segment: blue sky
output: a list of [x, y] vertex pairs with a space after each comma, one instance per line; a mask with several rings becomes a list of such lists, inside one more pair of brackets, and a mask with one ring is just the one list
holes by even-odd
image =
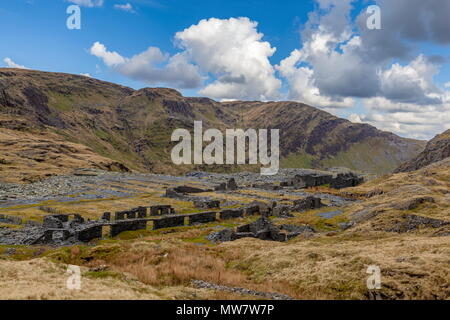
[[[407, 137], [427, 139], [448, 128], [450, 121], [450, 24], [446, 13], [450, 12], [450, 1], [430, 0], [376, 0], [372, 1], [329, 0], [291, 1], [256, 0], [239, 1], [166, 0], [13, 0], [0, 2], [0, 27], [3, 32], [0, 44], [0, 60], [3, 67], [12, 66], [41, 70], [82, 74], [136, 88], [161, 86], [172, 87], [189, 96], [208, 96], [217, 100], [237, 99], [246, 100], [293, 100], [304, 102], [355, 122], [367, 122], [379, 128]], [[81, 30], [70, 30], [66, 27], [67, 7], [74, 4], [81, 5]], [[369, 16], [366, 11], [367, 7], [375, 4], [381, 8], [381, 30], [368, 30], [365, 23]]]
[[[173, 40], [175, 33], [197, 23], [201, 20], [213, 17], [224, 19], [232, 17], [246, 17], [259, 22], [258, 31], [265, 35], [265, 40], [270, 41], [278, 50], [271, 59], [276, 64], [299, 45], [299, 30], [301, 21], [306, 21], [307, 15], [314, 7], [314, 3], [307, 1], [287, 1], [281, 7], [277, 1], [261, 1], [257, 0], [241, 1], [237, 0], [223, 1], [214, 0], [210, 1], [198, 0], [181, 1], [175, 0], [145, 1], [120, 1], [106, 0], [102, 7], [82, 7], [82, 30], [67, 30], [66, 25], [66, 8], [72, 3], [62, 0], [14, 0], [0, 2], [0, 26], [2, 30], [12, 30], [1, 35], [4, 40], [0, 45], [2, 56], [15, 57], [14, 61], [33, 69], [74, 73], [89, 73], [103, 80], [116, 81], [134, 88], [147, 87], [145, 83], [133, 81], [108, 71], [102, 66], [103, 72], [96, 74], [96, 64], [101, 65], [98, 59], [89, 54], [89, 49], [95, 41], [99, 41], [126, 56], [130, 56], [143, 51], [150, 46], [157, 46], [163, 51], [173, 54], [179, 51], [174, 45]], [[125, 12], [114, 8], [114, 4], [126, 4], [131, 3], [136, 13]]]

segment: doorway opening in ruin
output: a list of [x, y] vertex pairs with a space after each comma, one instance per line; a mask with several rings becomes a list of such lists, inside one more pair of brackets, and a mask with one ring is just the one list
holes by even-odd
[[105, 225], [103, 226], [102, 227], [102, 238], [110, 238], [111, 236], [111, 226], [109, 225]]

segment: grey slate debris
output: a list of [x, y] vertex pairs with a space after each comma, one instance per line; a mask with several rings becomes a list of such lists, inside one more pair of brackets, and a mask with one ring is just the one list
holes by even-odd
[[220, 201], [218, 200], [195, 200], [193, 201], [194, 207], [195, 207], [199, 209], [219, 209], [220, 207]]
[[231, 287], [219, 285], [207, 282], [200, 280], [192, 280], [192, 284], [197, 288], [210, 289], [240, 294], [244, 295], [248, 295], [261, 297], [266, 299], [277, 300], [294, 300], [293, 298], [287, 295], [277, 293], [257, 291], [243, 288], [235, 287]]
[[236, 230], [226, 229], [216, 232], [214, 232], [207, 236], [207, 239], [213, 242], [217, 243], [237, 240], [238, 239], [250, 237], [251, 238], [257, 238], [263, 240], [284, 242], [298, 236], [303, 233], [315, 233], [315, 230], [309, 226], [303, 226], [283, 225], [278, 227], [272, 223], [269, 219], [262, 217], [256, 221], [236, 228]]
[[421, 227], [425, 227], [438, 228], [445, 226], [450, 225], [450, 222], [442, 220], [429, 218], [412, 214], [407, 214], [402, 217], [393, 227], [387, 229], [386, 231], [390, 232], [405, 233], [415, 230]]

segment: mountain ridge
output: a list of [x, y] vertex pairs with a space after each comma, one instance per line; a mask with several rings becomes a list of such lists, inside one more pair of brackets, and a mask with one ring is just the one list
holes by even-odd
[[249, 128], [280, 129], [280, 150], [282, 167], [301, 167], [321, 169], [336, 166], [345, 166], [351, 169], [378, 174], [389, 172], [416, 156], [423, 150], [425, 142], [399, 137], [392, 133], [381, 131], [367, 124], [356, 124], [305, 104], [289, 101], [274, 102], [244, 101], [219, 102], [203, 97], [183, 97], [178, 91], [168, 88], [144, 88], [139, 90], [87, 77], [70, 74], [6, 68], [0, 70], [0, 114], [3, 120], [0, 124], [0, 130], [5, 126], [1, 124], [20, 118], [27, 123], [17, 131], [38, 130], [40, 134], [49, 133], [56, 134], [69, 142], [85, 145], [99, 155], [121, 163], [128, 169], [143, 172], [179, 174], [194, 170], [236, 171], [240, 169], [257, 170], [255, 166], [224, 166], [218, 167], [190, 166], [176, 167], [170, 161], [170, 151], [174, 144], [170, 140], [171, 134], [175, 128], [192, 129], [194, 120], [202, 120], [205, 129]]

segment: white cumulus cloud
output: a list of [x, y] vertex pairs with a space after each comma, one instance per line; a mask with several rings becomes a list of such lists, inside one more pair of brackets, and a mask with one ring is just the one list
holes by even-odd
[[15, 68], [24, 69], [28, 69], [23, 65], [21, 65], [14, 62], [11, 58], [7, 57], [3, 60], [9, 68]]
[[423, 55], [420, 55], [406, 66], [402, 66], [397, 63], [393, 64], [391, 68], [384, 71], [380, 74], [381, 90], [382, 97], [398, 102], [408, 102], [420, 105], [433, 104], [438, 104], [444, 102], [444, 93], [433, 83], [433, 77], [438, 73], [439, 69], [436, 65], [426, 60]]
[[115, 52], [111, 52], [107, 50], [105, 46], [101, 43], [96, 41], [90, 49], [90, 53], [95, 56], [102, 59], [105, 64], [110, 67], [114, 67], [118, 65], [122, 64], [126, 62], [126, 59], [122, 57], [119, 53]]
[[[303, 26], [301, 34], [301, 47], [295, 50], [276, 67], [280, 75], [287, 80], [289, 98], [329, 110], [338, 107], [357, 107], [354, 103], [358, 98], [364, 110], [358, 110], [361, 114], [354, 113], [348, 118], [354, 122], [367, 122], [381, 128], [404, 136], [427, 139], [446, 129], [449, 115], [450, 91], [438, 87], [434, 81], [434, 77], [439, 74], [441, 66], [446, 61], [444, 57], [429, 55], [419, 52], [412, 42], [423, 41], [444, 44], [450, 42], [449, 33], [442, 28], [449, 25], [449, 21], [431, 0], [400, 0], [396, 1], [376, 0], [382, 10], [382, 30], [367, 30], [366, 23], [368, 16], [365, 10], [353, 21], [351, 17], [354, 0], [315, 0], [318, 6], [309, 16], [307, 23]], [[413, 16], [422, 17], [419, 23]]]
[[[382, 130], [389, 131], [404, 136], [417, 139], [428, 140], [438, 133], [444, 132], [449, 129], [450, 117], [450, 103], [449, 103], [438, 106], [424, 106], [420, 109], [416, 111], [410, 111], [417, 106], [412, 105], [408, 111], [399, 110], [388, 113], [380, 113], [375, 109], [371, 111], [366, 115], [359, 116], [362, 122], [368, 123]], [[364, 102], [370, 107], [372, 104], [385, 103], [393, 103], [383, 98], [376, 98], [378, 101], [368, 101]]]
[[181, 89], [191, 89], [200, 87], [204, 79], [197, 67], [189, 62], [185, 54], [181, 53], [171, 56], [167, 54], [163, 54], [159, 48], [154, 47], [150, 47], [145, 51], [130, 58], [123, 57], [120, 53], [109, 51], [101, 42], [95, 42], [90, 49], [90, 53], [95, 56], [102, 59], [107, 66], [112, 68], [117, 72], [134, 80], [142, 81], [152, 85], [161, 83]]
[[294, 50], [289, 57], [285, 59], [276, 67], [279, 72], [287, 81], [289, 85], [289, 92], [288, 97], [290, 100], [294, 100], [309, 104], [316, 107], [332, 109], [335, 108], [344, 108], [354, 106], [354, 100], [351, 98], [342, 98], [332, 99], [331, 97], [321, 94], [320, 89], [315, 85], [314, 74], [314, 69], [306, 66], [297, 66], [302, 60], [303, 53], [298, 50]]
[[187, 55], [199, 66], [201, 70], [214, 76], [215, 80], [200, 91], [201, 94], [218, 99], [251, 99], [266, 100], [280, 98], [279, 91], [282, 82], [276, 78], [274, 69], [269, 60], [276, 50], [276, 48], [271, 47], [270, 43], [262, 40], [263, 35], [257, 31], [257, 23], [245, 17], [240, 18], [220, 19], [213, 18], [206, 20], [202, 20], [197, 24], [177, 33], [175, 37], [179, 42], [179, 46], [184, 49]]

